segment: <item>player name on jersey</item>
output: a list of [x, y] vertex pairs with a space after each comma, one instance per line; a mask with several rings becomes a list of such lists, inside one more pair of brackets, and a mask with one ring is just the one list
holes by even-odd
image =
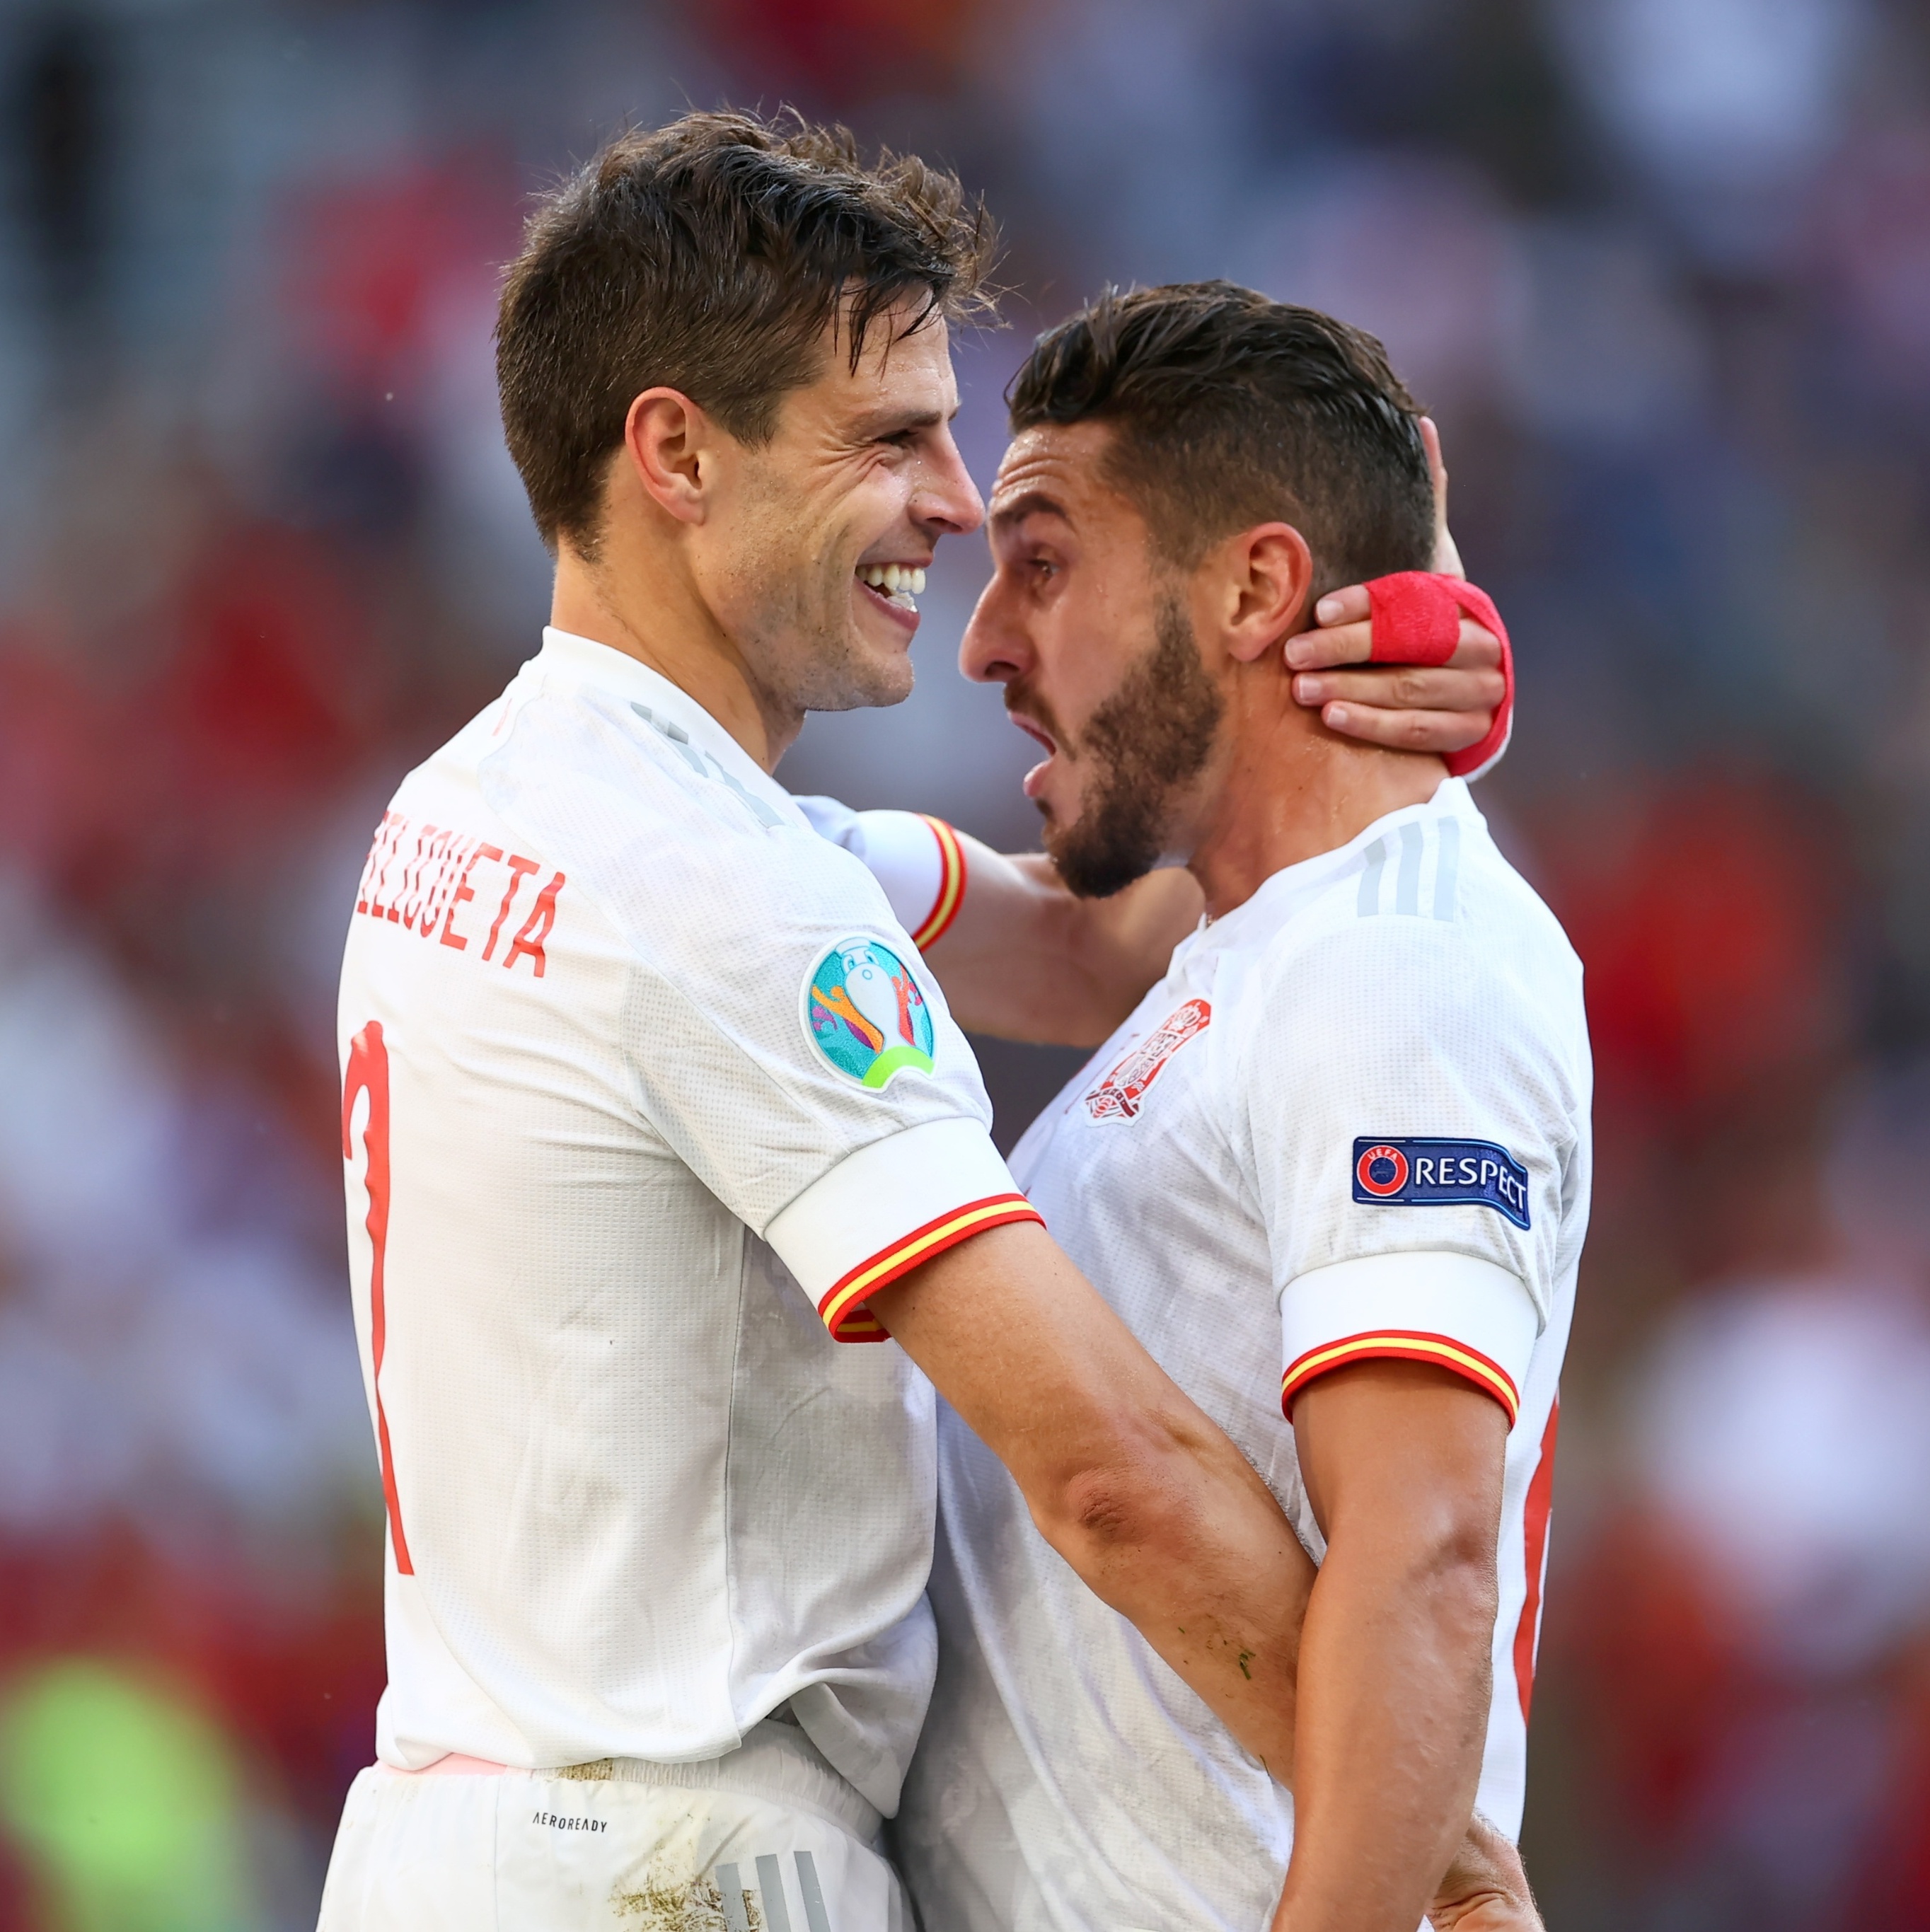
[[[417, 822], [392, 809], [385, 812], [376, 830], [357, 892], [356, 914], [389, 922], [458, 951], [467, 950], [472, 938], [482, 940], [481, 962], [492, 962], [506, 923], [519, 908], [524, 885], [543, 870], [539, 862], [448, 827]], [[543, 943], [554, 925], [566, 874], [557, 870], [529, 902], [527, 912], [504, 950], [500, 963], [506, 969], [527, 958], [537, 978], [544, 976], [547, 963]], [[479, 928], [491, 902], [496, 908], [485, 934]], [[462, 911], [472, 902], [482, 908], [473, 915]], [[508, 874], [496, 900], [498, 873]]]

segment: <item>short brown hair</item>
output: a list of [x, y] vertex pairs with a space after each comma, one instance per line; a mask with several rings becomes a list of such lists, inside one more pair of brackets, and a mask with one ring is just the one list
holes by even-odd
[[536, 207], [503, 290], [496, 332], [497, 376], [506, 436], [546, 543], [563, 534], [592, 548], [608, 458], [621, 444], [629, 404], [643, 389], [662, 384], [684, 392], [742, 442], [768, 441], [783, 394], [815, 380], [821, 364], [812, 352], [828, 322], [839, 321], [855, 368], [870, 327], [909, 294], [925, 297], [914, 326], [986, 304], [982, 290], [994, 238], [989, 214], [951, 173], [888, 152], [866, 168], [848, 130], [812, 125], [792, 112], [775, 120], [722, 110], [689, 114], [662, 128], [620, 136]]
[[1039, 340], [1006, 392], [1014, 433], [1040, 423], [1101, 420], [1117, 426], [1107, 464], [1115, 483], [1145, 516], [1156, 550], [1169, 561], [1190, 568], [1216, 541], [1274, 519], [1292, 523], [1309, 541], [1322, 589], [1430, 565], [1434, 536], [1431, 484], [1415, 402], [1391, 371], [1381, 344], [1366, 333], [1312, 310], [1278, 302], [1229, 282], [1218, 280], [1106, 292]]

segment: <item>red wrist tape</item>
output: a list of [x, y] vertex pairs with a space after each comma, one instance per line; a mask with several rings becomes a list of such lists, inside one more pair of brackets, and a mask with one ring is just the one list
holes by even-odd
[[1457, 647], [1460, 620], [1463, 613], [1492, 632], [1499, 642], [1504, 693], [1489, 730], [1478, 743], [1445, 757], [1446, 769], [1454, 777], [1478, 778], [1499, 760], [1511, 734], [1515, 681], [1509, 638], [1496, 608], [1484, 592], [1463, 580], [1433, 572], [1408, 572], [1382, 577], [1367, 584], [1372, 629], [1371, 662], [1436, 667], [1447, 664]]

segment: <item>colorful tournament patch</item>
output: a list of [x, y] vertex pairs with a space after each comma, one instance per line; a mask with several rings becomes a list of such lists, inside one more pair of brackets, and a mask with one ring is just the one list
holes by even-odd
[[935, 1034], [930, 1011], [914, 977], [896, 954], [877, 940], [853, 937], [827, 953], [806, 980], [802, 998], [804, 1028], [814, 1046], [836, 1070], [867, 1088], [881, 1090], [902, 1070], [932, 1073]]
[[1495, 1144], [1475, 1140], [1409, 1138], [1382, 1140], [1362, 1138], [1353, 1143], [1352, 1198], [1356, 1202], [1394, 1205], [1477, 1204], [1490, 1207], [1523, 1230], [1530, 1227], [1527, 1169], [1511, 1154]]

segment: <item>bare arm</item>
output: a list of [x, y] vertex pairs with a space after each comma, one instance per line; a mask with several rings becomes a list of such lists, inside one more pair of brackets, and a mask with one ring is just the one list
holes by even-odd
[[872, 1310], [1015, 1478], [1040, 1532], [1101, 1599], [1124, 1616], [1277, 1780], [1291, 1778], [1298, 1636], [1313, 1569], [1267, 1487], [1220, 1430], [1171, 1382], [1043, 1230], [1031, 1223], [995, 1228], [950, 1250], [870, 1298]]
[[[1015, 1477], [1040, 1532], [1101, 1599], [1124, 1615], [1277, 1780], [1292, 1784], [1301, 1633], [1315, 1573], [1270, 1492], [1229, 1440], [1167, 1378], [1063, 1253], [1036, 1225], [994, 1229], [950, 1250], [869, 1299], [872, 1310]], [[1539, 1932], [1526, 1877], [1513, 1845], [1463, 1809], [1466, 1832], [1438, 1886], [1424, 1882], [1440, 1932]]]
[[1198, 923], [1203, 896], [1188, 872], [1161, 869], [1104, 901], [1076, 898], [1043, 854], [1004, 856], [962, 834], [968, 881], [956, 920], [924, 956], [941, 983], [953, 1014], [968, 1030], [1010, 1040], [1089, 1047], [1102, 1043], [1164, 973], [1174, 946]]
[[1296, 1400], [1293, 1418], [1303, 1478], [1329, 1547], [1310, 1599], [1302, 1641], [1294, 1851], [1274, 1932], [1411, 1932], [1469, 1824], [1487, 1721], [1497, 1586], [1495, 1571], [1507, 1420], [1497, 1403], [1444, 1370], [1414, 1362], [1373, 1360], [1340, 1370], [1310, 1384]]

